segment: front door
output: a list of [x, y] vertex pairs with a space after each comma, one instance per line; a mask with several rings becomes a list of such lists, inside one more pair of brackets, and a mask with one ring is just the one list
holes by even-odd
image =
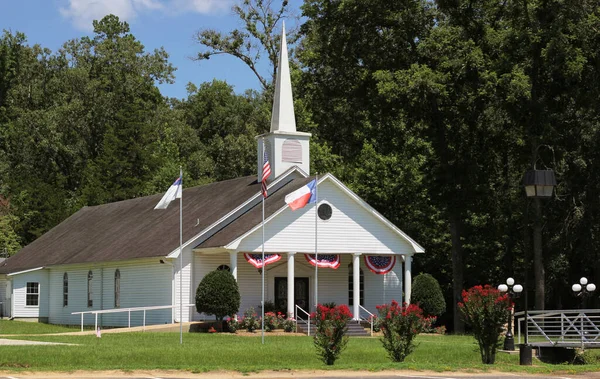
[[[296, 277], [294, 281], [295, 299], [295, 305], [297, 305], [306, 311], [310, 313], [309, 306], [309, 278], [305, 277]], [[275, 303], [280, 313], [287, 314], [287, 277], [275, 277]], [[298, 317], [305, 318], [307, 317], [303, 314], [299, 314]]]

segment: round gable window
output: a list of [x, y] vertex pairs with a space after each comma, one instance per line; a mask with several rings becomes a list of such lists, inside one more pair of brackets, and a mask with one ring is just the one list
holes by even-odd
[[320, 219], [324, 220], [328, 220], [331, 218], [332, 214], [332, 209], [330, 205], [325, 203], [322, 204], [318, 206], [318, 215]]

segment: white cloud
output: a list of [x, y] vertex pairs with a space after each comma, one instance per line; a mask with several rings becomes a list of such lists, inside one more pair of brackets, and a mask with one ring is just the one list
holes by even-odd
[[76, 28], [86, 31], [90, 31], [93, 29], [92, 20], [98, 20], [109, 14], [117, 15], [121, 20], [130, 21], [136, 18], [140, 13], [150, 11], [165, 11], [172, 15], [178, 13], [191, 11], [203, 14], [208, 14], [229, 9], [232, 4], [232, 0], [67, 0], [66, 6], [60, 8], [60, 12], [62, 16], [71, 21]]

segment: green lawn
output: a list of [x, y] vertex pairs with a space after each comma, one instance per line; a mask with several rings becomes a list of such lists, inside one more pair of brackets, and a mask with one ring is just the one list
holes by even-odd
[[39, 334], [60, 333], [80, 331], [80, 326], [65, 326], [53, 325], [35, 322], [12, 321], [6, 320], [0, 320], [0, 336], [8, 334]]
[[73, 343], [79, 346], [3, 346], [0, 356], [0, 369], [51, 371], [94, 370], [134, 370], [169, 369], [202, 372], [218, 370], [232, 370], [244, 372], [268, 370], [322, 369], [374, 370], [397, 369], [447, 371], [481, 371], [492, 370], [534, 373], [573, 373], [600, 370], [600, 365], [573, 366], [569, 365], [549, 365], [538, 362], [532, 367], [523, 367], [518, 365], [518, 355], [499, 354], [495, 365], [481, 365], [477, 346], [471, 336], [418, 336], [419, 347], [402, 363], [390, 362], [378, 338], [351, 338], [347, 348], [333, 367], [328, 367], [319, 361], [310, 337], [280, 336], [266, 335], [266, 345], [261, 344], [260, 333], [255, 337], [240, 336], [225, 334], [184, 334], [183, 347], [179, 343], [179, 335], [175, 333], [129, 333], [109, 334], [105, 333], [101, 339], [91, 336], [22, 336], [27, 339]]

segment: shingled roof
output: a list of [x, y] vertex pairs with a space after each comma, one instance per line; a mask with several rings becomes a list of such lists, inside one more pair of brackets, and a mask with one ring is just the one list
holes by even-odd
[[[241, 236], [262, 221], [262, 205], [259, 203], [247, 212], [234, 220], [229, 224], [195, 247], [202, 248], [219, 247], [224, 246]], [[314, 177], [293, 179], [275, 192], [269, 193], [268, 200], [265, 204], [265, 219], [286, 205], [285, 204], [285, 196], [294, 190], [303, 186], [316, 178]]]
[[[179, 247], [179, 207], [173, 203], [167, 210], [153, 210], [163, 194], [144, 197], [96, 206], [84, 207], [61, 223], [18, 252], [17, 254], [0, 264], [0, 275], [40, 267], [55, 265], [115, 261], [151, 257], [164, 257]], [[187, 241], [261, 191], [255, 175], [240, 178], [184, 189], [183, 194], [183, 240]]]

